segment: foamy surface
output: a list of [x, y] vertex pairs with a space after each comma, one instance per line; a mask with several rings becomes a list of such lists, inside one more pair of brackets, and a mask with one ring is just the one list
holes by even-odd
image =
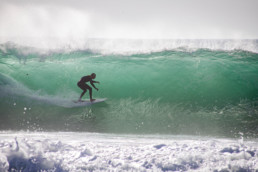
[[258, 144], [257, 140], [232, 139], [189, 136], [157, 135], [125, 135], [69, 132], [11, 132], [0, 132], [0, 171], [10, 171], [14, 170], [29, 171], [106, 171], [253, 171], [258, 170]]

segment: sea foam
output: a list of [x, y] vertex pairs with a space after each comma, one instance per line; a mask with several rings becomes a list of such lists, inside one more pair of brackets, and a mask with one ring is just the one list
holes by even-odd
[[242, 143], [237, 140], [202, 137], [184, 136], [162, 135], [122, 135], [108, 134], [86, 133], [46, 133], [2, 132], [0, 135], [1, 140], [0, 145], [0, 157], [1, 161], [0, 166], [1, 171], [13, 170], [34, 171], [101, 171], [196, 171], [251, 171], [258, 170], [257, 140], [249, 140]]

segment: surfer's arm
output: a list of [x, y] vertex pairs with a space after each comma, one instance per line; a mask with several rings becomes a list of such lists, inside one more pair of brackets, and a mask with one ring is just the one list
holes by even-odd
[[93, 83], [101, 83], [98, 81], [94, 81], [92, 80]]
[[[94, 82], [94, 81], [90, 81], [90, 84], [97, 90], [99, 89], [95, 87]], [[95, 82], [96, 82], [97, 81], [95, 81]]]

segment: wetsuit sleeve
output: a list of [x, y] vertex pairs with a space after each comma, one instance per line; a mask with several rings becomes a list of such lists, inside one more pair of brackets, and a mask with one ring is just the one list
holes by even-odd
[[97, 89], [94, 84], [96, 82], [92, 80], [90, 80], [90, 84], [96, 89]]
[[93, 83], [100, 83], [98, 81], [94, 81], [92, 80]]

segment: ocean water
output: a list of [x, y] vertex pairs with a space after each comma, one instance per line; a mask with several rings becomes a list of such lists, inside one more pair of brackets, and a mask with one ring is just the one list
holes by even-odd
[[[62, 45], [54, 44], [47, 48], [39, 43], [30, 45], [26, 44], [2, 43], [0, 49], [0, 170], [7, 171], [15, 170], [32, 171], [105, 171], [110, 170], [125, 171], [253, 171], [258, 170], [258, 57], [258, 40], [112, 40], [90, 39], [82, 43]], [[95, 84], [99, 91], [93, 90], [93, 98], [107, 98], [106, 102], [84, 107], [73, 107], [73, 100], [77, 100], [81, 92], [76, 84], [81, 77], [96, 72], [96, 80], [101, 84]], [[83, 98], [89, 99], [88, 91]]]

